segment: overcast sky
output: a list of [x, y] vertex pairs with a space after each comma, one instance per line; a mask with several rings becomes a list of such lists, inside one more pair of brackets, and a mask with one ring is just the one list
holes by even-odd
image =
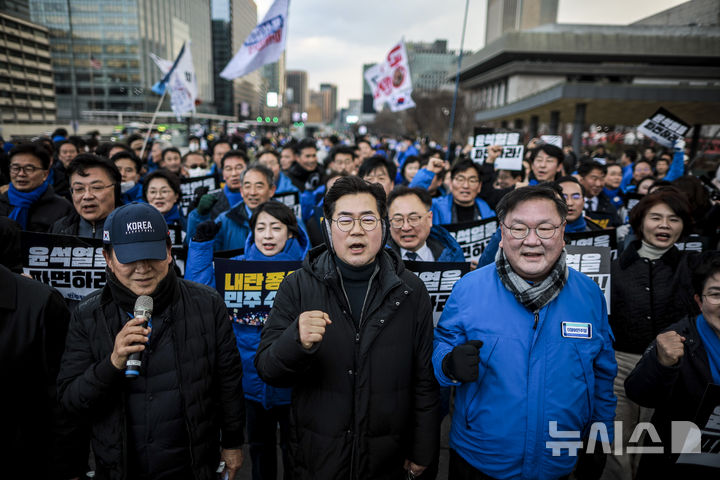
[[[465, 0], [290, 0], [289, 29], [286, 54], [287, 69], [308, 71], [310, 89], [318, 90], [320, 83], [332, 83], [338, 85], [338, 108], [347, 107], [349, 99], [360, 99], [362, 94], [362, 64], [378, 62], [396, 42], [403, 38], [407, 41], [420, 41], [431, 42], [436, 39], [448, 39], [448, 48], [456, 50], [460, 48]], [[558, 23], [627, 24], [684, 2], [686, 0], [559, 0]], [[475, 51], [484, 47], [486, 0], [470, 0], [464, 49]], [[258, 8], [258, 20], [262, 19], [274, 0], [255, 0]]]

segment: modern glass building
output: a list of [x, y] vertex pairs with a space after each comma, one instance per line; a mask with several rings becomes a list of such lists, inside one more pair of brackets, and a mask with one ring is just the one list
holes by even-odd
[[[161, 76], [161, 72], [149, 56], [151, 52], [162, 58], [174, 59], [185, 41], [192, 40], [191, 49], [198, 82], [199, 111], [214, 112], [213, 101], [210, 8], [210, 0], [29, 0], [31, 21], [49, 28], [52, 60], [57, 100], [58, 121], [88, 120], [112, 111], [127, 112], [151, 112], [156, 108], [159, 97], [149, 89]], [[169, 110], [169, 100], [164, 107]]]

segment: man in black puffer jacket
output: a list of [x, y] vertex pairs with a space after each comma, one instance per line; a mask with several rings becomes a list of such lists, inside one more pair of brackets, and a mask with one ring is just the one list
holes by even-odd
[[[96, 461], [96, 478], [125, 479], [213, 479], [222, 456], [231, 479], [241, 465], [244, 421], [241, 364], [225, 305], [215, 290], [176, 277], [173, 269], [167, 226], [162, 215], [150, 205], [133, 203], [114, 210], [105, 221], [103, 234], [108, 283], [103, 289], [85, 298], [73, 313], [58, 379], [58, 390], [61, 406], [70, 412], [88, 419], [92, 429], [92, 445]], [[153, 297], [153, 311], [148, 328], [143, 327], [143, 317], [132, 318], [136, 300], [141, 294]], [[128, 355], [141, 351], [142, 366], [136, 379], [124, 376]]]
[[325, 197], [325, 224], [329, 238], [309, 253], [302, 268], [289, 276], [281, 285], [263, 332], [255, 363], [261, 378], [269, 384], [280, 387], [292, 387], [290, 447], [294, 479], [405, 479], [406, 471], [419, 476], [430, 463], [438, 447], [438, 388], [431, 365], [433, 326], [429, 296], [422, 281], [403, 267], [403, 263], [393, 251], [381, 249], [387, 242], [387, 210], [384, 191], [380, 185], [368, 183], [356, 177], [343, 177], [336, 182]]

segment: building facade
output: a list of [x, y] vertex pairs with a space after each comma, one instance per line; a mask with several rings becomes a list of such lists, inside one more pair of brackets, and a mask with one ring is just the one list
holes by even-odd
[[[108, 111], [154, 111], [159, 98], [149, 88], [162, 77], [162, 73], [149, 56], [151, 52], [162, 58], [175, 59], [185, 41], [192, 40], [191, 48], [198, 84], [199, 111], [213, 111], [214, 92], [212, 74], [210, 0], [29, 0], [31, 20], [48, 28], [50, 35], [54, 80], [57, 98], [58, 121], [87, 120]], [[164, 107], [169, 109], [169, 100]]]
[[54, 123], [56, 119], [56, 105], [50, 47], [50, 38], [48, 29], [30, 22], [26, 19], [0, 12], [0, 123]]

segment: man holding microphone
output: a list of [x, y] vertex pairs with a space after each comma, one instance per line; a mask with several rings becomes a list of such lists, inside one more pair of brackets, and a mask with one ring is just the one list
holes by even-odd
[[[63, 408], [90, 423], [97, 478], [174, 479], [213, 479], [221, 458], [225, 461], [228, 478], [232, 479], [242, 463], [242, 452], [244, 417], [240, 359], [224, 302], [214, 289], [177, 278], [173, 269], [167, 225], [161, 213], [147, 204], [132, 203], [114, 210], [105, 221], [103, 255], [107, 263], [107, 285], [85, 298], [73, 314], [58, 379], [59, 400]], [[131, 354], [134, 361], [125, 367]]]

